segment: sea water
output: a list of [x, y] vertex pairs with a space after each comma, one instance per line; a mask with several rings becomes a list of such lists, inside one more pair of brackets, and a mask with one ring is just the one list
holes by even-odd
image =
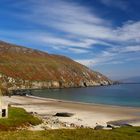
[[55, 99], [72, 101], [76, 102], [91, 103], [102, 104], [120, 106], [139, 107], [140, 107], [140, 84], [121, 84], [119, 85], [104, 86], [96, 87], [77, 88], [58, 89], [49, 89], [37, 90], [33, 90], [33, 95], [36, 96], [46, 98], [50, 98]]

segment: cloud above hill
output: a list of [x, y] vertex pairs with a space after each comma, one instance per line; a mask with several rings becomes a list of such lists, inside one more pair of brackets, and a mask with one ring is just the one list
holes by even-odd
[[[39, 1], [29, 0], [27, 1], [18, 1], [15, 3], [7, 3], [7, 6], [11, 6], [9, 11], [2, 11], [5, 12], [12, 17], [19, 20], [21, 24], [17, 30], [12, 29], [8, 31], [1, 29], [0, 36], [13, 36], [17, 39], [27, 40], [32, 43], [44, 46], [49, 50], [50, 49], [54, 51], [59, 51], [72, 57], [77, 61], [91, 67], [95, 65], [113, 64], [117, 64], [124, 63], [131, 57], [135, 58], [136, 61], [139, 57], [140, 51], [140, 31], [139, 33], [140, 25], [140, 20], [134, 21], [128, 20], [120, 25], [114, 25], [113, 21], [107, 18], [102, 16], [92, 7], [92, 11], [89, 7], [76, 3], [75, 1], [53, 0], [43, 0]], [[100, 0], [101, 4], [105, 5], [108, 7], [115, 7], [124, 10], [128, 9], [128, 3], [124, 1], [120, 0], [116, 1], [110, 0]], [[23, 25], [26, 23], [26, 26]]]

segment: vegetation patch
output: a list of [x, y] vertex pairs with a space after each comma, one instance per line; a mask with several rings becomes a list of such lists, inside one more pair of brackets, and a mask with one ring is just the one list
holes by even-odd
[[0, 132], [0, 140], [140, 140], [140, 133], [138, 132], [140, 129], [140, 127], [122, 127], [122, 128], [110, 130], [102, 130], [84, 129], [64, 130], [56, 130], [38, 131], [20, 131], [4, 132]]
[[23, 109], [21, 108], [9, 107], [8, 112], [8, 118], [0, 118], [0, 130], [15, 130], [20, 127], [23, 127], [31, 125], [37, 125], [41, 123], [42, 122], [39, 118], [35, 117], [32, 115], [28, 113]]

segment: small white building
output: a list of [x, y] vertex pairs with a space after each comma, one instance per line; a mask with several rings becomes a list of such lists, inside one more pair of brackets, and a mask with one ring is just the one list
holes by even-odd
[[2, 104], [0, 108], [0, 118], [8, 118], [8, 105], [6, 105]]
[[8, 104], [5, 103], [2, 99], [2, 93], [0, 89], [0, 118], [8, 118]]

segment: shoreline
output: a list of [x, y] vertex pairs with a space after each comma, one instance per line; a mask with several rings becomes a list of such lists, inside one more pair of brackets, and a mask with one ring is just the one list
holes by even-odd
[[[60, 100], [48, 98], [43, 98], [31, 96], [13, 96], [10, 98], [6, 96], [2, 97], [6, 102], [15, 107], [19, 107], [24, 108], [27, 112], [32, 113], [40, 117], [45, 122], [42, 127], [42, 125], [31, 128], [31, 130], [41, 130], [45, 128], [50, 129], [72, 128], [77, 128], [84, 127], [93, 128], [98, 125], [107, 126], [108, 121], [109, 122], [124, 121], [125, 123], [130, 122], [131, 125], [136, 126], [140, 126], [140, 108], [125, 107], [113, 106], [109, 105], [93, 104], [77, 102], [68, 101], [64, 100]], [[55, 116], [56, 113], [60, 113], [61, 112], [65, 112], [75, 114], [71, 117], [59, 117]]]
[[52, 101], [60, 102], [69, 103], [78, 104], [89, 105], [94, 106], [92, 105], [97, 106], [106, 106], [107, 107], [120, 108], [118, 107], [123, 108], [138, 109], [140, 109], [140, 107], [139, 106], [135, 106], [131, 107], [132, 106], [125, 106], [113, 105], [109, 104], [111, 105], [107, 104], [103, 104], [93, 103], [81, 102], [77, 101], [63, 100], [59, 99], [49, 98], [42, 97], [30, 95], [26, 95], [25, 97], [27, 97], [35, 99], [44, 100], [49, 101], [47, 100]]

